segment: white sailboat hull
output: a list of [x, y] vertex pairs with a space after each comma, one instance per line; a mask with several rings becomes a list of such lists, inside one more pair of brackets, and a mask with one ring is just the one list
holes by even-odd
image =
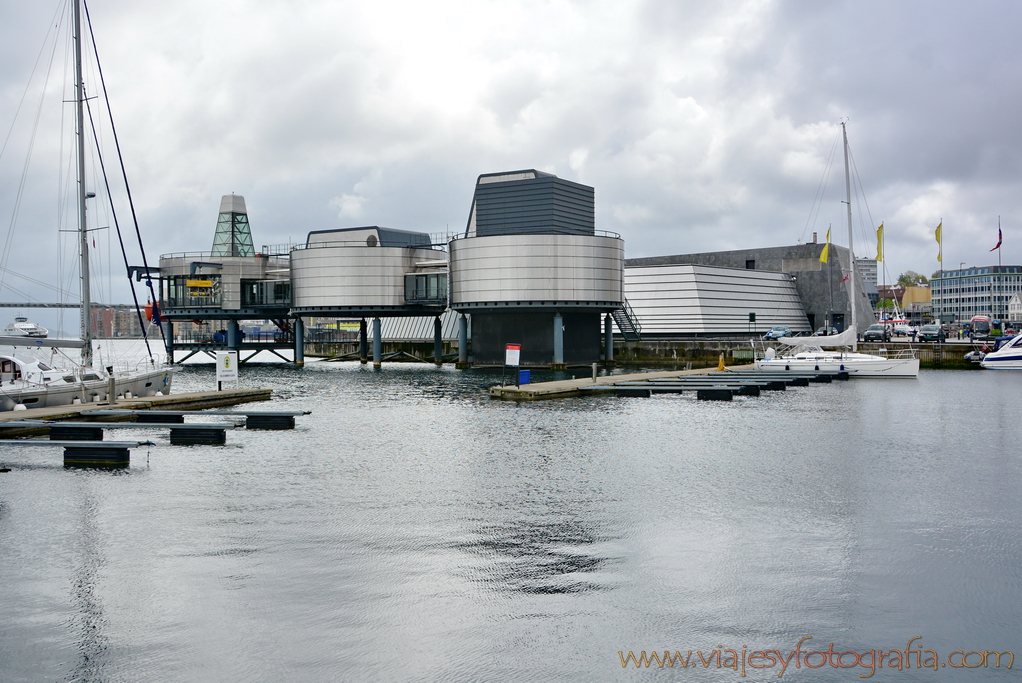
[[876, 378], [917, 378], [919, 370], [919, 358], [890, 358], [868, 354], [853, 353], [841, 354], [822, 353], [824, 354], [797, 354], [793, 356], [780, 356], [772, 358], [762, 358], [755, 361], [755, 368], [762, 371], [781, 372], [785, 371], [833, 373], [848, 372], [850, 377], [859, 378], [865, 377]]
[[[40, 385], [29, 385], [19, 381], [0, 384], [0, 411], [14, 410], [17, 405], [22, 405], [26, 408], [35, 408], [71, 405], [77, 402], [86, 403], [103, 402], [109, 400], [109, 383], [107, 379], [97, 379], [67, 383], [56, 383]], [[156, 370], [126, 374], [114, 377], [115, 385], [115, 397], [125, 397], [129, 391], [132, 397], [154, 396], [159, 392], [165, 395], [170, 392], [174, 372], [177, 368], [165, 368]]]

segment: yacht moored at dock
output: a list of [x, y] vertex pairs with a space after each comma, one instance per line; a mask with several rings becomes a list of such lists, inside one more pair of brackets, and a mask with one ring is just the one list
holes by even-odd
[[999, 369], [1022, 370], [1022, 333], [995, 346], [995, 350], [988, 353], [979, 361], [982, 368], [989, 369]]

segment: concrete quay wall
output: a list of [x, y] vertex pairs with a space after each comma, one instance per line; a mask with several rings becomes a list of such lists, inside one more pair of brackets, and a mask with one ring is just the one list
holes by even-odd
[[[753, 349], [749, 340], [721, 339], [689, 339], [685, 340], [648, 340], [637, 342], [624, 342], [617, 340], [615, 346], [615, 363], [632, 363], [694, 369], [716, 367], [722, 352], [727, 366], [753, 362]], [[914, 350], [923, 368], [949, 368], [972, 369], [979, 368], [978, 364], [965, 360], [962, 356], [974, 347], [965, 343], [920, 343], [894, 342], [886, 345], [887, 352], [892, 355], [910, 348]], [[383, 355], [402, 351], [427, 362], [433, 362], [433, 342], [393, 342], [383, 341]], [[332, 358], [358, 352], [358, 343], [343, 342], [339, 343], [315, 343], [306, 345], [306, 356]], [[859, 343], [859, 350], [865, 353], [876, 353], [885, 346], [881, 343]], [[457, 343], [445, 341], [443, 345], [443, 354], [449, 357], [458, 353]], [[387, 362], [412, 361], [407, 355]], [[757, 340], [757, 347], [762, 349], [762, 342]], [[370, 341], [369, 354], [371, 358], [372, 346]]]

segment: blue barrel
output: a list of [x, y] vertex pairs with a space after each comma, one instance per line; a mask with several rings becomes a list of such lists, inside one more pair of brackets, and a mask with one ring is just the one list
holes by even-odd
[[519, 384], [529, 384], [531, 381], [531, 370], [519, 370]]

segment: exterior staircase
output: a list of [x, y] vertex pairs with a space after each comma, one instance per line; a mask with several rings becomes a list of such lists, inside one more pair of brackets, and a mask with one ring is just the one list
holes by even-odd
[[641, 327], [638, 320], [628, 302], [624, 299], [622, 308], [614, 310], [611, 314], [619, 330], [626, 341], [640, 341], [641, 337]]

